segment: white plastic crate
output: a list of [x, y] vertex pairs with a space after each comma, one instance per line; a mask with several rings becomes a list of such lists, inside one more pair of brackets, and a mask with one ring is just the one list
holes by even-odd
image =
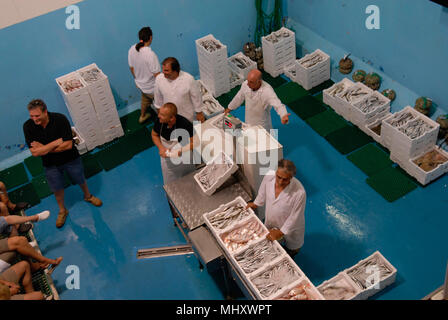
[[[208, 94], [202, 97], [202, 111], [207, 119], [211, 118], [219, 114], [224, 112], [224, 108], [212, 95]], [[212, 108], [211, 110], [210, 104], [215, 105], [217, 109]]]
[[[290, 30], [283, 27], [277, 31], [273, 32], [269, 35], [262, 38], [262, 44], [263, 58], [264, 70], [272, 76], [275, 77], [279, 76], [280, 74], [284, 72], [284, 68], [293, 64], [296, 58], [295, 38], [295, 34]], [[277, 34], [284, 33], [288, 34], [287, 38], [282, 37], [275, 43], [268, 40], [271, 36]]]
[[[195, 180], [201, 189], [206, 195], [210, 196], [234, 173], [237, 171], [238, 167], [237, 165], [228, 155], [221, 151], [211, 162], [207, 163], [206, 167], [193, 176]], [[207, 189], [205, 188], [199, 180], [199, 176], [207, 169], [214, 164], [222, 164], [224, 158], [225, 163], [231, 166], [226, 170], [224, 174], [217, 179], [216, 182]]]
[[[72, 72], [63, 76], [62, 76], [55, 79], [59, 89], [60, 89], [61, 93], [66, 104], [70, 104], [74, 101], [78, 101], [80, 99], [84, 99], [86, 95], [88, 96], [89, 94], [86, 83], [82, 79], [77, 72]], [[78, 82], [80, 86], [79, 88], [68, 91], [64, 85], [68, 81], [74, 81]]]
[[297, 84], [297, 66], [295, 62], [294, 64], [293, 64], [289, 66], [284, 67], [284, 72], [285, 76], [289, 78], [292, 82], [296, 82]]
[[[379, 279], [379, 282], [368, 286], [364, 289], [360, 288], [361, 291], [355, 299], [361, 300], [365, 300], [384, 289], [386, 287], [392, 284], [396, 279], [397, 270], [378, 250], [370, 256], [360, 261], [355, 265], [343, 271], [351, 278], [350, 271], [371, 258], [375, 256], [392, 271], [390, 275]], [[372, 267], [372, 273], [369, 273], [368, 276], [371, 276], [373, 280], [375, 280], [374, 271], [375, 271]], [[359, 287], [356, 283], [356, 281], [353, 282]]]
[[[371, 123], [369, 123], [364, 126], [360, 126], [359, 128], [368, 135], [374, 139], [374, 140], [387, 148], [388, 147], [384, 144], [383, 137], [383, 133], [382, 126], [383, 120], [387, 119], [388, 118], [392, 115], [390, 112], [386, 112], [378, 117], [376, 120]], [[381, 130], [379, 135], [371, 129], [376, 127], [381, 124]]]
[[[357, 102], [369, 95], [374, 91], [363, 84], [358, 82], [347, 88], [343, 92], [336, 94], [335, 99], [335, 111], [341, 115], [347, 120], [351, 122], [352, 120], [352, 109], [355, 108], [351, 105]], [[353, 90], [360, 90], [366, 94], [354, 97], [348, 97], [345, 95]]]
[[[257, 69], [257, 63], [249, 58], [249, 57], [244, 55], [242, 52], [239, 52], [234, 55], [228, 58], [228, 62], [232, 70], [236, 72], [238, 74], [244, 79], [246, 79], [248, 74], [251, 70]], [[237, 65], [239, 64], [234, 60], [236, 59], [237, 59], [241, 61], [245, 64], [241, 66]]]
[[244, 78], [240, 75], [232, 70], [229, 70], [229, 79], [230, 89], [232, 89], [240, 85], [244, 82]]
[[[297, 73], [297, 81], [304, 89], [308, 90], [322, 83], [330, 78], [330, 57], [325, 53], [318, 49], [311, 53], [306, 55], [302, 58], [295, 61]], [[323, 60], [310, 67], [307, 67], [302, 64], [304, 62], [312, 56], [317, 55], [322, 57]]]
[[347, 110], [346, 105], [342, 105], [342, 103], [340, 103], [340, 99], [336, 99], [336, 95], [338, 91], [343, 92], [349, 87], [353, 86], [355, 84], [347, 78], [343, 78], [340, 82], [334, 84], [329, 88], [323, 90], [323, 102], [328, 105], [335, 110], [335, 112], [342, 116], [346, 119], [348, 119], [350, 115], [350, 109]]
[[[291, 258], [288, 254], [284, 253], [280, 258], [276, 259], [271, 263], [267, 265], [263, 268], [249, 277], [248, 282], [252, 292], [254, 292], [257, 299], [264, 300], [271, 300], [275, 297], [282, 293], [292, 285], [305, 278], [306, 280], [306, 277], [303, 272]], [[266, 272], [268, 272], [273, 268], [278, 265], [284, 263], [284, 262], [289, 264], [291, 268], [296, 271], [297, 275], [288, 279], [285, 279], [284, 286], [282, 286], [275, 292], [274, 292], [268, 296], [263, 295], [259, 288], [258, 288], [254, 282], [254, 280], [261, 276]]]
[[[203, 61], [209, 65], [213, 65], [223, 63], [227, 64], [227, 46], [223, 44], [218, 40], [211, 34], [210, 34], [196, 40], [195, 39], [197, 54], [198, 56], [198, 60]], [[220, 45], [220, 48], [213, 51], [214, 52], [210, 52], [200, 43], [207, 40], [211, 40]]]
[[[342, 272], [341, 272], [334, 277], [330, 279], [325, 281], [320, 285], [317, 288], [322, 295], [326, 300], [356, 300], [358, 297], [361, 290], [346, 273]], [[334, 299], [330, 299], [330, 297], [324, 295], [323, 290], [327, 285], [335, 285], [342, 286], [350, 288], [354, 291], [354, 293], [348, 297], [341, 297]]]
[[[357, 102], [353, 104], [353, 108], [351, 108], [351, 113], [350, 117], [352, 123], [360, 127], [362, 127], [375, 121], [380, 117], [386, 113], [390, 112], [390, 100], [386, 97], [377, 91], [374, 91], [368, 96]], [[381, 103], [378, 107], [368, 112], [364, 112], [359, 108], [365, 101], [372, 97], [377, 97]]]
[[77, 127], [71, 127], [72, 131], [73, 133], [74, 131], [74, 142], [77, 149], [80, 154], [83, 154], [87, 152], [87, 146], [85, 140], [76, 128]]
[[206, 86], [201, 80], [196, 80], [197, 82], [202, 96], [209, 95], [210, 95], [209, 89]]
[[121, 126], [121, 125], [119, 126], [112, 127], [108, 130], [105, 130], [104, 133], [105, 137], [105, 141], [106, 143], [111, 141], [124, 135], [124, 132]]
[[[286, 301], [289, 293], [293, 290], [297, 291], [296, 290], [301, 288], [304, 286], [308, 287], [307, 288], [306, 293], [308, 298], [310, 298], [306, 300], [325, 300], [325, 298], [319, 291], [311, 282], [307, 277], [302, 277], [302, 278], [293, 283], [287, 287], [283, 289], [277, 294], [273, 296], [271, 300], [277, 300], [281, 299]], [[291, 298], [287, 300], [296, 300], [297, 299]]]
[[[395, 139], [395, 137], [398, 133], [398, 128], [401, 126], [394, 127], [391, 123], [399, 117], [404, 114], [407, 113], [412, 115], [412, 119], [415, 119], [419, 117], [420, 113], [419, 113], [411, 107], [410, 106], [406, 106], [406, 107], [398, 112], [395, 113], [390, 117], [384, 120], [383, 119], [382, 128], [382, 137], [384, 145], [390, 150]], [[404, 121], [402, 125], [408, 123]]]

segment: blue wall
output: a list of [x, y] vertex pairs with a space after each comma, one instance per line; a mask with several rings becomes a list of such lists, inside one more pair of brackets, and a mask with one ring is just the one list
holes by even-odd
[[[316, 46], [327, 45], [334, 67], [338, 64], [344, 53], [351, 52], [354, 60], [359, 59], [360, 64], [355, 64], [355, 69], [362, 69], [368, 72], [377, 71], [390, 80], [386, 86], [382, 86], [380, 90], [391, 88], [397, 91], [399, 99], [402, 87], [407, 88], [415, 93], [415, 95], [407, 94], [407, 98], [399, 101], [395, 108], [403, 107], [407, 105], [414, 106], [416, 96], [426, 96], [432, 98], [434, 103], [438, 105], [437, 112], [432, 116], [442, 113], [448, 113], [447, 77], [448, 73], [448, 10], [428, 0], [343, 0], [288, 0], [285, 14], [290, 19], [290, 23], [296, 30], [296, 36], [308, 51], [315, 50], [310, 45], [313, 40]], [[380, 30], [368, 30], [365, 26], [365, 22], [369, 15], [365, 13], [368, 5], [377, 5], [380, 10]], [[344, 50], [335, 55], [336, 49], [332, 50], [328, 42]], [[307, 32], [301, 29], [310, 29], [314, 36]], [[337, 76], [337, 69], [332, 69], [333, 74]]]
[[152, 47], [161, 61], [168, 56], [174, 56], [179, 59], [182, 69], [194, 75], [199, 74], [194, 40], [210, 33], [228, 46], [229, 55], [241, 51], [245, 42], [252, 41], [256, 18], [255, 6], [252, 0], [228, 0], [224, 1], [214, 0], [127, 0], [86, 0], [78, 4], [80, 11], [80, 30], [66, 30], [65, 23], [68, 16], [64, 8], [4, 29], [0, 30], [0, 72], [1, 76], [0, 95], [0, 161], [13, 156], [21, 152], [19, 145], [23, 143], [22, 123], [28, 119], [27, 104], [32, 98], [41, 98], [45, 100], [50, 110], [69, 115], [54, 79], [93, 62], [102, 69], [109, 78], [119, 110], [140, 100], [127, 64], [127, 54], [129, 47], [138, 41], [138, 32], [141, 27], [148, 25], [153, 29], [154, 37]]

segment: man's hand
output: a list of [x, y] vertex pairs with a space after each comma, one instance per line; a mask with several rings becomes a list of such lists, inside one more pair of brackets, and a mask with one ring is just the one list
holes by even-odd
[[226, 115], [230, 113], [232, 111], [228, 108], [226, 108], [224, 112], [225, 114]]
[[281, 123], [284, 124], [288, 124], [289, 122], [289, 116], [291, 115], [289, 112], [288, 114], [282, 117], [281, 119]]
[[266, 237], [268, 240], [272, 241], [281, 239], [284, 235], [279, 229], [270, 229], [269, 232]]
[[246, 209], [250, 208], [252, 209], [256, 209], [259, 207], [252, 202], [249, 202], [246, 207]]
[[202, 124], [205, 120], [205, 117], [203, 113], [204, 112], [200, 112], [196, 114], [197, 120], [201, 122]]
[[35, 141], [34, 141], [32, 142], [31, 143], [31, 147], [34, 148], [42, 147], [44, 145], [39, 142]]
[[168, 158], [167, 151], [169, 151], [168, 149], [162, 146], [159, 149], [159, 153], [161, 157], [166, 158]]

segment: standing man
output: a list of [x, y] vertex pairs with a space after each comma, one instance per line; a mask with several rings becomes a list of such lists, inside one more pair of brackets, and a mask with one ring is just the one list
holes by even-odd
[[182, 156], [182, 153], [188, 152], [190, 156], [193, 148], [193, 136], [194, 132], [192, 123], [182, 116], [178, 114], [176, 105], [172, 103], [166, 103], [160, 108], [157, 121], [155, 123], [152, 132], [152, 140], [159, 150], [161, 158], [161, 165], [164, 183], [167, 184], [193, 171], [195, 167], [191, 156], [183, 158], [181, 163], [180, 159], [174, 159]]
[[162, 105], [169, 102], [176, 105], [178, 114], [184, 117], [191, 122], [197, 120], [203, 122], [205, 121], [205, 117], [202, 111], [202, 96], [197, 83], [193, 77], [188, 73], [180, 70], [180, 65], [177, 59], [172, 57], [167, 57], [162, 63], [162, 69], [163, 75], [161, 74], [156, 77], [154, 95], [154, 104], [156, 108], [160, 109]]
[[269, 231], [267, 238], [272, 241], [284, 238], [285, 242], [285, 249], [292, 258], [298, 253], [304, 242], [305, 222], [305, 218], [304, 214], [306, 202], [306, 193], [303, 186], [294, 176], [296, 173], [296, 168], [293, 162], [282, 158], [278, 163], [278, 168], [274, 175], [266, 175], [263, 180], [256, 198], [254, 202], [248, 203], [248, 207], [255, 209], [259, 206], [265, 205], [265, 224]]
[[150, 108], [154, 98], [154, 92], [155, 78], [160, 72], [160, 64], [157, 56], [150, 47], [153, 37], [151, 27], [144, 27], [139, 32], [139, 38], [140, 42], [130, 48], [128, 52], [128, 63], [137, 87], [141, 92], [141, 114], [139, 118], [139, 123], [143, 123], [151, 117]]
[[243, 82], [239, 91], [230, 103], [224, 113], [227, 114], [231, 111], [237, 109], [245, 100], [245, 122], [250, 125], [260, 125], [268, 131], [272, 128], [271, 116], [270, 113], [272, 106], [279, 115], [281, 119], [282, 124], [287, 124], [289, 120], [289, 114], [284, 106], [278, 98], [273, 89], [269, 84], [262, 80], [262, 74], [259, 70], [255, 69], [248, 72], [247, 80]]
[[41, 156], [48, 184], [54, 194], [59, 207], [59, 212], [56, 223], [57, 228], [61, 228], [64, 224], [69, 211], [65, 208], [64, 199], [64, 172], [68, 174], [72, 181], [80, 186], [84, 194], [84, 200], [98, 207], [102, 205], [102, 201], [94, 196], [90, 193], [84, 175], [84, 171], [81, 159], [77, 150], [73, 142], [71, 127], [67, 118], [62, 114], [58, 113], [48, 112], [46, 104], [41, 99], [35, 99], [28, 104], [28, 108], [30, 119], [24, 123], [23, 128], [26, 142], [33, 156]]

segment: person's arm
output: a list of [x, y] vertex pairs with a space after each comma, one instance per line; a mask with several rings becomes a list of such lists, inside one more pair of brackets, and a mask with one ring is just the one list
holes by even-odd
[[289, 121], [289, 117], [290, 113], [288, 113], [286, 108], [284, 104], [279, 100], [277, 96], [273, 90], [268, 91], [268, 100], [267, 98], [268, 105], [271, 105], [275, 110], [280, 117], [281, 119], [282, 124], [287, 124]]
[[31, 142], [31, 144], [30, 151], [33, 156], [42, 156], [47, 154], [51, 152], [63, 143], [62, 137], [58, 139], [53, 141], [45, 145], [35, 141]]
[[202, 94], [201, 94], [199, 86], [196, 80], [192, 77], [191, 76], [190, 89], [190, 97], [194, 110], [196, 114], [196, 119], [201, 122], [205, 122], [205, 117], [202, 111]]
[[135, 75], [134, 68], [132, 67], [130, 67], [130, 70], [133, 77], [135, 80]]
[[68, 140], [70, 141], [65, 141], [57, 147], [51, 151], [49, 152], [53, 153], [57, 153], [62, 152], [69, 150], [71, 150], [73, 146], [73, 140]]
[[245, 98], [243, 91], [244, 82], [243, 84], [238, 92], [229, 104], [227, 108], [226, 110], [225, 108], [225, 114], [227, 114], [231, 111], [236, 109], [241, 106], [242, 103], [244, 102]]
[[263, 179], [258, 191], [258, 194], [256, 198], [253, 203], [258, 207], [260, 206], [264, 206], [266, 199], [266, 188], [268, 176], [265, 176]]
[[154, 91], [154, 106], [158, 109], [160, 109], [163, 104], [163, 95], [160, 89], [160, 81], [158, 81], [159, 76], [162, 77], [162, 75], [160, 75], [156, 78], [155, 82]]
[[151, 135], [153, 142], [159, 150], [159, 152], [160, 156], [165, 158], [166, 157], [166, 152], [168, 149], [164, 147], [162, 143], [159, 135], [153, 129], [151, 133]]

